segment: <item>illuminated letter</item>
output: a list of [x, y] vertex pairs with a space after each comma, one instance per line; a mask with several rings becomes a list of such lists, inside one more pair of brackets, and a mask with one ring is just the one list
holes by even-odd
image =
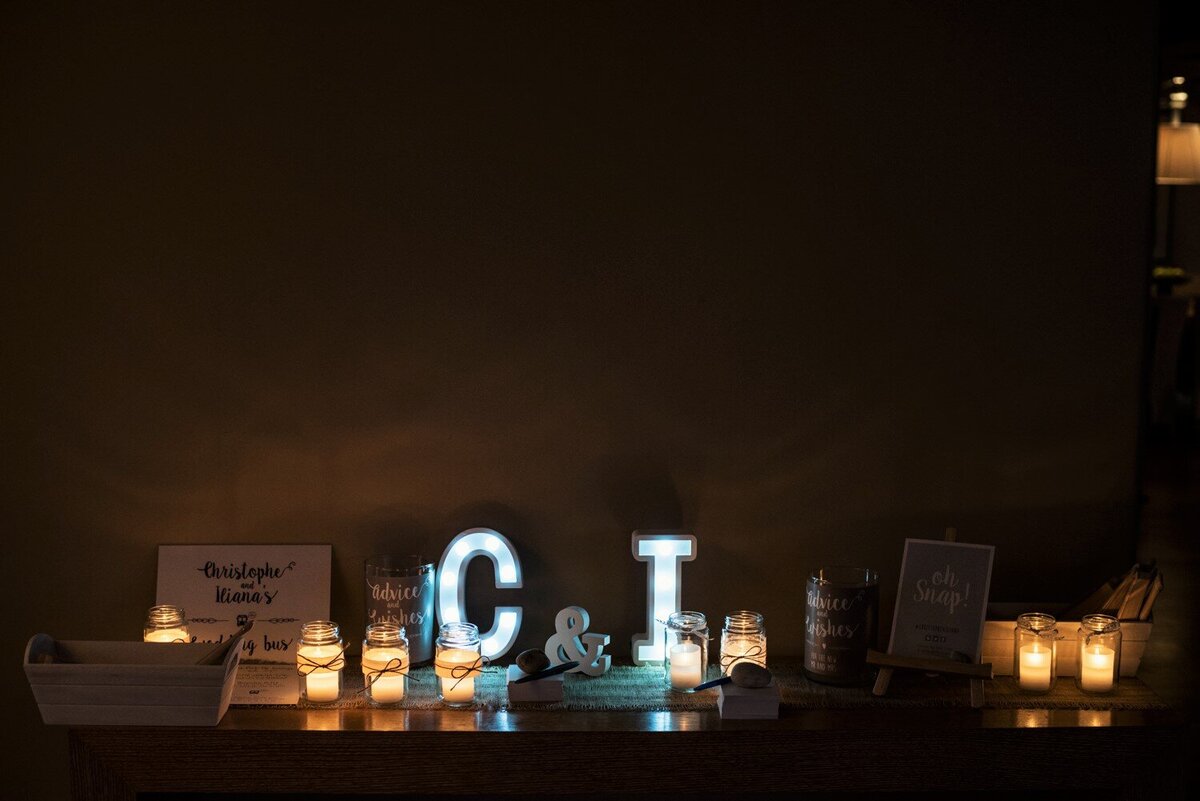
[[634, 531], [632, 539], [632, 548], [635, 559], [647, 562], [648, 583], [647, 596], [648, 612], [647, 633], [633, 636], [632, 641], [632, 657], [635, 664], [660, 663], [664, 660], [664, 624], [669, 615], [681, 609], [681, 562], [695, 560], [697, 544], [695, 536], [673, 531]]
[[[437, 611], [440, 623], [461, 622], [465, 619], [465, 582], [468, 563], [475, 557], [481, 555], [487, 556], [493, 562], [497, 588], [522, 588], [520, 563], [515, 550], [508, 539], [496, 531], [486, 528], [474, 528], [462, 532], [452, 539], [443, 553], [438, 569]], [[491, 660], [507, 652], [514, 643], [522, 621], [522, 607], [516, 606], [495, 607], [493, 627], [481, 636], [482, 654]]]

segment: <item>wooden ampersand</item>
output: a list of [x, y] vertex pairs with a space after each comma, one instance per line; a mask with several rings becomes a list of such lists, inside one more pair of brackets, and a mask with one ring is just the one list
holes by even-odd
[[606, 672], [611, 665], [611, 656], [602, 654], [602, 649], [611, 642], [608, 634], [585, 633], [590, 624], [590, 617], [584, 608], [577, 606], [568, 606], [558, 612], [555, 623], [556, 633], [547, 639], [544, 650], [554, 665], [570, 661], [579, 661], [579, 666], [566, 672], [598, 676]]

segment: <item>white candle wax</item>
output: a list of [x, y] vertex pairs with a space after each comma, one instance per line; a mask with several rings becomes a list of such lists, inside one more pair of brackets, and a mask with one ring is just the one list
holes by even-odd
[[692, 689], [703, 682], [703, 667], [701, 663], [701, 649], [699, 645], [688, 643], [681, 643], [671, 647], [669, 654], [670, 668], [669, 681], [672, 689], [685, 690]]
[[478, 667], [481, 663], [481, 656], [474, 651], [465, 649], [448, 649], [437, 654], [435, 658], [435, 672], [439, 678], [441, 694], [444, 702], [451, 704], [469, 704], [474, 702], [475, 690], [475, 671], [465, 672], [465, 668]]
[[[765, 639], [754, 637], [731, 637], [722, 641], [720, 664], [724, 675], [731, 675], [733, 666], [740, 662], [749, 662], [764, 667], [766, 666], [766, 652]], [[752, 654], [752, 656], [743, 656], [746, 654]]]
[[[338, 699], [340, 692], [340, 671], [317, 667], [305, 674], [305, 693], [308, 701], [320, 703], [332, 702]], [[342, 650], [338, 645], [322, 645], [318, 646], [305, 646], [298, 649], [299, 665], [307, 670], [312, 667], [310, 663], [326, 664], [332, 661], [341, 654]]]
[[182, 628], [172, 628], [168, 629], [157, 629], [149, 631], [144, 634], [144, 642], [163, 642], [167, 643], [178, 642], [187, 642], [189, 639], [187, 631]]
[[1032, 691], [1044, 691], [1049, 690], [1051, 683], [1051, 676], [1052, 662], [1050, 649], [1037, 643], [1033, 643], [1020, 648], [1020, 668], [1019, 685], [1022, 689]]
[[408, 663], [408, 651], [397, 648], [371, 648], [363, 650], [362, 665], [365, 680], [369, 685], [372, 699], [378, 703], [395, 703], [403, 700], [405, 691], [405, 674], [396, 672], [378, 673], [386, 668], [396, 668], [399, 659], [399, 667], [407, 673]]
[[1081, 655], [1080, 674], [1080, 685], [1083, 690], [1093, 692], [1106, 692], [1112, 689], [1114, 672], [1115, 650], [1098, 644], [1085, 647]]
[[308, 700], [314, 702], [333, 702], [339, 697], [338, 674], [331, 671], [312, 672], [306, 678], [306, 695]]

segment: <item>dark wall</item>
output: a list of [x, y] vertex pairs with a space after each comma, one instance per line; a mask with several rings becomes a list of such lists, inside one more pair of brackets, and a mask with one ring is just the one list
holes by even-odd
[[[333, 615], [353, 630], [361, 623], [360, 559], [375, 551], [438, 553], [460, 528], [493, 525], [515, 541], [526, 569], [524, 647], [542, 641], [561, 605], [583, 603], [621, 655], [644, 622], [644, 567], [629, 555], [632, 528], [685, 526], [699, 535], [699, 559], [684, 569], [684, 605], [718, 615], [744, 606], [765, 612], [775, 654], [800, 653], [804, 574], [819, 563], [877, 566], [890, 604], [903, 540], [957, 525], [963, 539], [997, 545], [993, 598], [1070, 599], [1129, 565], [1133, 553], [1140, 346], [1153, 168], [1155, 88], [1151, 7], [1089, 3], [568, 3], [384, 5], [178, 4], [63, 9], [6, 5], [1, 20], [4, 474], [6, 714], [23, 733], [14, 772], [39, 796], [62, 789], [63, 733], [42, 728], [16, 663], [27, 636], [43, 630], [65, 638], [134, 638], [153, 593], [158, 542], [333, 542]], [[481, 570], [470, 578], [479, 608], [499, 599]]]

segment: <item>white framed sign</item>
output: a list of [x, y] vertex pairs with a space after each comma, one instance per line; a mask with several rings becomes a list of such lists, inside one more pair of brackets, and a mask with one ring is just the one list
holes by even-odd
[[975, 662], [979, 659], [994, 553], [994, 546], [936, 540], [906, 539], [889, 648], [891, 654], [916, 657]]
[[329, 619], [330, 609], [331, 546], [327, 544], [278, 545], [274, 544], [217, 544], [183, 545], [165, 544], [159, 546], [156, 603], [184, 607], [192, 639], [197, 642], [220, 642], [234, 633], [253, 613], [255, 624], [242, 643], [242, 661], [232, 703], [261, 704], [296, 703], [299, 685], [295, 678], [295, 657], [301, 624], [312, 620]]

